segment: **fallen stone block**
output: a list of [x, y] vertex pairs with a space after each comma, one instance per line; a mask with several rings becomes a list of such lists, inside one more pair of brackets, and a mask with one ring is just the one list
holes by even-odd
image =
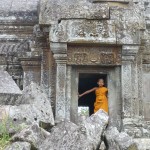
[[40, 147], [39, 150], [53, 150], [57, 149], [62, 150], [95, 150], [98, 148], [99, 148], [101, 141], [101, 136], [105, 129], [108, 122], [108, 116], [103, 110], [99, 110], [99, 111], [88, 118], [84, 121], [82, 125], [77, 126], [77, 125], [71, 122], [66, 120], [62, 121], [52, 128], [51, 132], [51, 136], [48, 137], [43, 143]]
[[150, 138], [135, 138], [134, 141], [137, 145], [139, 150], [150, 150]]
[[[39, 86], [33, 83], [30, 83], [32, 84], [25, 88], [21, 97], [19, 97], [19, 99], [15, 101], [15, 105], [0, 105], [0, 120], [1, 122], [5, 122], [7, 125], [8, 130], [12, 133], [16, 133], [18, 131], [18, 127], [23, 124], [30, 125], [36, 122], [36, 123], [40, 124], [41, 127], [48, 128], [52, 127], [54, 124], [54, 118], [52, 110], [51, 105], [46, 95]], [[17, 129], [15, 128], [12, 129], [12, 126], [17, 126]]]
[[105, 133], [105, 136], [107, 145], [106, 145], [108, 150], [115, 150], [113, 149], [118, 150], [138, 150], [137, 146], [135, 142], [133, 140], [127, 133], [123, 132], [120, 133], [117, 129], [116, 127], [108, 127], [108, 128]]
[[36, 124], [35, 124], [31, 126], [22, 130], [22, 131], [14, 135], [11, 139], [12, 142], [18, 141], [22, 141], [30, 143], [32, 147], [37, 148], [39, 148], [42, 143], [43, 145], [43, 143], [50, 135], [50, 133], [45, 130], [42, 128], [41, 128]]
[[30, 143], [26, 142], [17, 142], [13, 143], [6, 147], [5, 150], [31, 150], [31, 146]]
[[19, 88], [15, 82], [12, 78], [7, 71], [0, 70], [0, 105], [15, 105], [16, 100], [22, 95], [22, 92]]
[[101, 141], [101, 137], [105, 129], [107, 124], [108, 124], [108, 117], [107, 113], [106, 113], [102, 110], [100, 110], [98, 111], [94, 114], [86, 119], [83, 123], [82, 126], [85, 127], [86, 134], [90, 144], [92, 145], [93, 149], [97, 149], [100, 145]]

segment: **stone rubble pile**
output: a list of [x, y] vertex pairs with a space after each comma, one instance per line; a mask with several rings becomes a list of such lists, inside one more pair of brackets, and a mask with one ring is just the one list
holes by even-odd
[[[17, 98], [12, 101], [9, 100], [4, 103], [3, 98], [0, 102], [0, 121], [5, 123], [9, 133], [12, 134], [11, 141], [9, 145], [4, 150], [31, 150], [35, 149], [40, 150], [95, 150], [99, 149], [102, 142], [102, 136], [104, 135], [105, 138], [106, 148], [110, 150], [114, 149], [119, 150], [137, 150], [136, 144], [134, 142], [126, 133], [120, 133], [117, 129], [112, 127], [106, 128], [108, 124], [108, 115], [102, 110], [100, 110], [94, 114], [87, 118], [81, 123], [77, 125], [70, 121], [66, 120], [57, 120], [57, 123], [54, 123], [54, 119], [52, 110], [51, 105], [46, 95], [40, 87], [40, 86], [34, 83], [29, 84], [31, 85], [25, 87], [23, 91], [18, 94], [20, 94]], [[13, 81], [13, 87], [17, 86]], [[3, 91], [0, 92], [3, 93]]]
[[40, 125], [36, 124], [33, 124], [25, 128], [21, 131], [15, 134], [11, 139], [11, 144], [4, 150], [13, 150], [14, 147], [18, 145], [19, 149], [17, 150], [30, 150], [34, 149], [41, 150], [96, 150], [100, 149], [100, 146], [102, 142], [102, 137], [103, 133], [106, 139], [105, 143], [107, 144], [106, 147], [109, 150], [138, 150], [137, 146], [136, 145], [133, 141], [131, 137], [130, 137], [125, 133], [119, 133], [117, 129], [114, 127], [105, 128], [108, 124], [108, 116], [103, 110], [99, 110], [99, 111], [83, 121], [83, 123], [79, 125], [77, 125], [67, 120], [61, 120], [50, 129], [49, 132], [38, 126]]
[[9, 101], [8, 105], [7, 103], [4, 105], [0, 105], [0, 120], [2, 120], [6, 122], [9, 133], [13, 134], [22, 128], [22, 126], [30, 125], [34, 123], [37, 123], [44, 126], [46, 128], [54, 125], [54, 119], [50, 102], [49, 102], [47, 97], [46, 95], [38, 85], [34, 83], [32, 83], [24, 89], [21, 96], [14, 101], [13, 101], [12, 105]]
[[108, 150], [136, 150], [138, 149], [136, 144], [133, 140], [128, 134], [124, 132], [120, 132], [120, 134], [116, 127], [108, 127], [105, 132], [105, 137], [107, 142]]

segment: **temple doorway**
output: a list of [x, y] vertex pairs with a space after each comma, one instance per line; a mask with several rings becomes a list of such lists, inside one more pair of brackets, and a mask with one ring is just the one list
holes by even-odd
[[[88, 115], [89, 115], [93, 114], [95, 98], [95, 93], [93, 92], [80, 98], [78, 98], [78, 93], [82, 94], [81, 93], [94, 87], [97, 86], [97, 81], [99, 78], [103, 78], [105, 83], [105, 85], [108, 89], [108, 93], [109, 121], [110, 125], [114, 125], [120, 130], [122, 122], [121, 120], [122, 114], [122, 107], [121, 88], [121, 67], [119, 66], [73, 66], [71, 69], [71, 89], [68, 85], [68, 90], [72, 91], [70, 92], [70, 96], [68, 92], [68, 100], [70, 97], [70, 115], [71, 121], [75, 122], [73, 123], [78, 123], [78, 116], [80, 115], [79, 111], [79, 107], [89, 107], [89, 110]], [[85, 111], [83, 111], [83, 114], [88, 113]]]
[[[78, 87], [78, 91], [80, 94], [88, 90], [98, 86], [97, 83], [98, 79], [103, 79], [106, 87], [107, 87], [107, 74], [93, 73], [79, 73], [79, 80]], [[86, 95], [85, 95], [78, 100], [78, 107], [87, 107], [89, 110], [89, 115], [92, 115], [94, 112], [94, 108], [95, 96], [95, 92], [92, 92], [90, 93]]]

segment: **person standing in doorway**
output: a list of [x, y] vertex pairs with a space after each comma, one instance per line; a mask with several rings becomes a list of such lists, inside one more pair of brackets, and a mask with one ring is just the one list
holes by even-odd
[[89, 90], [88, 90], [81, 94], [79, 94], [79, 98], [85, 95], [95, 91], [96, 96], [96, 100], [94, 104], [94, 113], [98, 111], [99, 109], [103, 109], [104, 111], [108, 113], [108, 100], [107, 96], [108, 90], [105, 86], [104, 88], [104, 80], [102, 79], [98, 79], [98, 83], [97, 81], [98, 87], [95, 87]]

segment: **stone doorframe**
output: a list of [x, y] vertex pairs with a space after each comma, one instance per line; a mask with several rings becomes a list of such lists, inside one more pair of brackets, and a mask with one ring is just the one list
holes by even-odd
[[[121, 92], [122, 98], [122, 113], [124, 118], [130, 118], [136, 116], [142, 115], [143, 111], [142, 99], [139, 91], [142, 89], [141, 84], [142, 86], [141, 81], [142, 82], [140, 78], [142, 72], [141, 71], [140, 62], [141, 58], [136, 56], [139, 52], [139, 46], [137, 45], [122, 45], [121, 64], [121, 86], [122, 94]], [[68, 94], [71, 93], [71, 82], [69, 76], [71, 76], [71, 65], [67, 65], [67, 48], [68, 44], [59, 42], [60, 43], [55, 43], [51, 42], [50, 44], [50, 48], [53, 53], [53, 55], [57, 65], [56, 82], [56, 99], [55, 114], [56, 119], [66, 118], [70, 120], [71, 118], [71, 113], [70, 115], [71, 109], [71, 95]]]
[[67, 74], [67, 76], [69, 79], [71, 84], [69, 88], [70, 89], [71, 89], [70, 93], [68, 93], [67, 98], [71, 97], [70, 102], [70, 117], [72, 122], [78, 123], [78, 86], [79, 74], [81, 73], [106, 74], [107, 76], [107, 85], [109, 92], [108, 91], [109, 108], [110, 124], [113, 125], [117, 126], [120, 130], [120, 127], [122, 123], [121, 118], [122, 114], [122, 110], [121, 91], [121, 76], [120, 71], [121, 73], [121, 67], [119, 66], [79, 66], [69, 66], [68, 71], [69, 69], [69, 74]]

